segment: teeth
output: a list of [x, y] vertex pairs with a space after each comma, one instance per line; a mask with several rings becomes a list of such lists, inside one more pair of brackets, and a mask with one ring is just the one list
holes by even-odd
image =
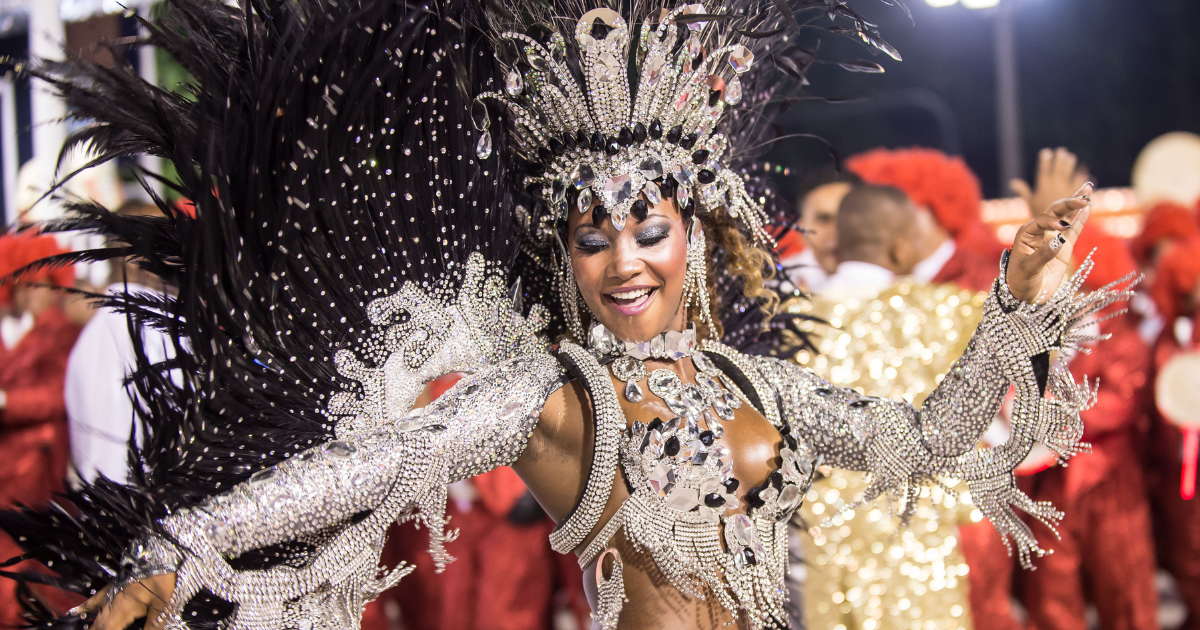
[[610, 295], [614, 298], [627, 300], [631, 299], [635, 299], [643, 296], [649, 293], [652, 289], [646, 288], [625, 292], [615, 292]]

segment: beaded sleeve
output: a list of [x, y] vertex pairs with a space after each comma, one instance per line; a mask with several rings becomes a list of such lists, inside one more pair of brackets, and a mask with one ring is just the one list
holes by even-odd
[[[872, 483], [857, 506], [885, 496], [904, 497], [906, 509], [912, 509], [921, 486], [942, 476], [965, 480], [976, 504], [1006, 539], [1012, 537], [1023, 565], [1029, 567], [1031, 555], [1043, 554], [1028, 526], [1014, 512], [1017, 507], [1053, 528], [1062, 515], [1048, 502], [1035, 502], [1017, 488], [1012, 470], [1026, 457], [1035, 442], [1041, 442], [1065, 459], [1088, 447], [1080, 441], [1084, 429], [1078, 414], [1092, 403], [1095, 389], [1076, 383], [1064, 367], [1050, 362], [1050, 352], [1073, 346], [1081, 339], [1076, 329], [1083, 317], [1128, 296], [1128, 288], [1108, 287], [1086, 295], [1075, 295], [1091, 264], [1089, 260], [1045, 305], [1022, 303], [1013, 298], [1002, 277], [996, 281], [984, 308], [984, 317], [965, 352], [919, 409], [904, 402], [868, 397], [848, 389], [834, 387], [803, 367], [773, 359], [755, 357], [757, 371], [778, 397], [783, 422], [808, 439], [829, 465], [872, 473]], [[1012, 415], [1012, 438], [996, 448], [974, 448], [998, 409], [1011, 384], [1017, 392]]]
[[[203, 589], [239, 605], [232, 628], [355, 627], [362, 605], [412, 570], [404, 566], [378, 577], [378, 561], [386, 529], [395, 521], [417, 519], [430, 531], [431, 552], [439, 566], [453, 559], [444, 553], [446, 488], [450, 483], [514, 462], [522, 453], [547, 397], [565, 381], [559, 362], [547, 353], [516, 358], [465, 378], [421, 414], [357, 437], [332, 441], [291, 458], [195, 509], [168, 516], [160, 523], [177, 547], [177, 584], [169, 614]], [[300, 567], [284, 565], [261, 571], [236, 571], [228, 560], [247, 551], [294, 540], [317, 548]], [[296, 625], [301, 617], [314, 624]]]
[[[380, 575], [379, 561], [387, 528], [394, 522], [416, 520], [429, 531], [431, 553], [439, 567], [452, 560], [445, 552], [447, 487], [454, 482], [515, 462], [524, 450], [548, 396], [566, 382], [565, 371], [537, 333], [543, 322], [538, 307], [522, 318], [519, 302], [505, 304], [499, 275], [489, 274], [481, 257], [472, 256], [456, 299], [450, 302], [428, 295], [412, 282], [368, 305], [371, 328], [356, 345], [338, 350], [334, 358], [340, 374], [354, 383], [328, 397], [327, 412], [335, 421], [336, 438], [252, 475], [249, 480], [192, 508], [169, 515], [158, 523], [156, 534], [138, 541], [127, 555], [133, 567], [127, 580], [174, 570], [178, 582], [166, 610], [168, 625], [177, 621], [185, 603], [203, 591], [237, 604], [230, 630], [273, 630], [277, 628], [357, 628], [364, 605], [413, 569], [406, 564]], [[468, 374], [428, 407], [409, 411], [426, 382], [451, 371]], [[238, 570], [238, 557], [249, 551], [273, 553], [281, 561], [263, 570]]]

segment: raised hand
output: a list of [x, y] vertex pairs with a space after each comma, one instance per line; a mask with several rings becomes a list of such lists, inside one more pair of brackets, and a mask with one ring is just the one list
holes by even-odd
[[1045, 302], [1055, 293], [1070, 267], [1072, 248], [1090, 216], [1090, 196], [1094, 188], [1090, 182], [1085, 184], [1070, 197], [1057, 200], [1041, 211], [1035, 209], [1034, 217], [1019, 230], [1015, 237], [1007, 267], [1006, 279], [1013, 297], [1026, 302]]
[[1047, 208], [1056, 201], [1070, 196], [1088, 182], [1088, 172], [1079, 164], [1076, 156], [1066, 149], [1061, 147], [1057, 149], [1044, 148], [1039, 152], [1037, 172], [1033, 187], [1023, 180], [1015, 179], [1010, 182], [1010, 186], [1027, 204], [1033, 215]]
[[108, 600], [108, 596], [112, 586], [108, 586], [82, 604], [70, 612], [75, 615], [98, 612], [96, 619], [90, 626], [90, 630], [124, 630], [138, 618], [146, 617], [144, 630], [161, 630], [162, 626], [161, 614], [170, 600], [177, 579], [173, 572], [149, 577], [126, 586]]

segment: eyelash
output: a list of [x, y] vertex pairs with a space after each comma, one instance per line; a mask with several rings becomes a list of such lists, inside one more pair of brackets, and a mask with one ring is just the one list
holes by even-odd
[[[640, 247], [651, 247], [666, 239], [669, 235], [669, 231], [655, 230], [648, 230], [649, 234], [640, 235], [635, 239]], [[609, 247], [608, 242], [590, 242], [585, 241], [576, 243], [576, 249], [585, 254], [591, 254], [601, 252]]]
[[651, 247], [666, 239], [669, 235], [669, 231], [657, 230], [648, 230], [649, 235], [640, 235], [637, 239], [638, 244], [643, 247]]

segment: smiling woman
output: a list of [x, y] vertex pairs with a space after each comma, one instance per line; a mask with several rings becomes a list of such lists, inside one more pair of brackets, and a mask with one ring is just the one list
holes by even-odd
[[[1059, 513], [1019, 492], [1010, 473], [1040, 438], [1064, 458], [1077, 449], [1080, 410], [1093, 394], [1048, 364], [1049, 352], [1072, 345], [1080, 318], [1127, 295], [1117, 287], [1078, 297], [1079, 276], [1063, 283], [1071, 248], [1087, 221], [1089, 188], [1050, 206], [1021, 230], [967, 351], [920, 408], [835, 387], [796, 365], [740, 351], [720, 322], [777, 305], [762, 283], [771, 266], [768, 210], [746, 158], [770, 133], [767, 117], [807, 53], [786, 43], [799, 24], [785, 1], [731, 0], [723, 5], [648, 3], [589, 9], [577, 2], [495, 5], [455, 0], [433, 5], [357, 0], [264, 0], [241, 10], [194, 0], [175, 0], [151, 40], [180, 55], [195, 77], [194, 100], [177, 99], [115, 69], [49, 65], [38, 71], [69, 97], [75, 115], [96, 122], [82, 133], [109, 159], [139, 150], [172, 158], [195, 215], [163, 209], [168, 218], [116, 217], [86, 207], [62, 229], [84, 227], [116, 237], [151, 271], [179, 286], [178, 297], [150, 304], [136, 294], [112, 298], [133, 315], [183, 338], [170, 364], [141, 359], [133, 378], [145, 431], [129, 487], [101, 480], [71, 495], [71, 510], [0, 514], [0, 525], [59, 577], [51, 580], [91, 598], [76, 611], [100, 630], [122, 629], [143, 615], [148, 627], [356, 629], [365, 603], [407, 575], [408, 567], [379, 567], [385, 533], [394, 521], [417, 520], [429, 530], [433, 559], [445, 565], [447, 487], [453, 482], [510, 464], [556, 523], [550, 544], [579, 558], [597, 623], [605, 630], [783, 627], [789, 519], [803, 499], [819, 463], [872, 473], [864, 501], [911, 498], [940, 474], [966, 481], [978, 506], [1025, 560], [1041, 550], [1014, 508], [1051, 523]], [[1011, 441], [998, 449], [973, 449], [1011, 384], [1016, 386]], [[451, 371], [469, 375], [424, 410], [411, 408], [426, 383]], [[891, 49], [859, 14], [838, 2], [832, 13], [880, 51]], [[86, 253], [92, 259], [131, 254], [120, 248]], [[828, 4], [796, 0], [796, 9], [827, 11]]]

